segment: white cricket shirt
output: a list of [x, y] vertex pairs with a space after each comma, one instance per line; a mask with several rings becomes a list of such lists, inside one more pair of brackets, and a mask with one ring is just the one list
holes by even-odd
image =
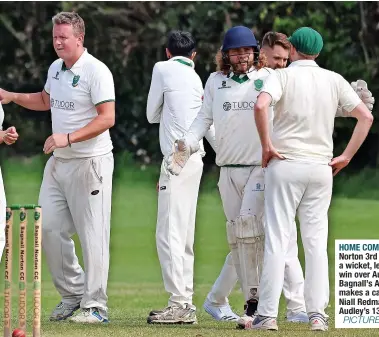
[[243, 75], [238, 76], [232, 73], [227, 76], [220, 72], [215, 72], [211, 74], [206, 83], [203, 104], [199, 114], [189, 130], [197, 139], [201, 139], [209, 126], [214, 122], [217, 149], [216, 156], [216, 165], [221, 166], [246, 165], [261, 165], [261, 158], [262, 154], [260, 140], [256, 127], [254, 115], [254, 105], [266, 79], [273, 71], [268, 68], [263, 68], [258, 71], [255, 69]]
[[319, 67], [315, 61], [309, 60], [300, 60], [292, 63], [288, 68], [275, 70], [275, 73], [268, 78], [262, 90], [270, 94], [273, 100], [274, 110], [272, 141], [274, 147], [286, 158], [328, 164], [333, 156], [333, 138], [334, 122], [338, 106], [347, 112], [351, 112], [361, 101], [357, 94], [348, 82], [339, 74]]
[[[180, 139], [187, 131], [196, 117], [202, 105], [203, 89], [202, 83], [200, 78], [194, 69], [194, 63], [191, 59], [181, 56], [177, 56], [165, 61], [161, 61], [156, 63], [153, 70], [150, 88], [148, 96], [146, 113], [149, 123], [160, 123], [159, 132], [159, 138], [161, 151], [164, 156], [170, 155], [173, 151], [172, 147], [175, 140]], [[200, 142], [200, 152], [203, 157], [205, 153], [201, 136]], [[207, 135], [207, 139], [212, 144], [212, 130]]]
[[[106, 65], [88, 53], [86, 49], [76, 63], [68, 70], [61, 58], [53, 62], [49, 69], [46, 83], [44, 89], [50, 96], [50, 106], [52, 117], [52, 127], [53, 133], [71, 133], [89, 124], [97, 115], [96, 105], [111, 101], [115, 101], [115, 93], [113, 77], [110, 71]], [[101, 134], [94, 138], [85, 141], [72, 144], [72, 147], [59, 148], [54, 151], [54, 156], [68, 159], [71, 158], [81, 158], [101, 155], [111, 152], [113, 147], [108, 129]]]

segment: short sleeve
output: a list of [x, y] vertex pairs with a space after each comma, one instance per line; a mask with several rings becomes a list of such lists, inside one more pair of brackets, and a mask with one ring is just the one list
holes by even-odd
[[90, 90], [92, 103], [96, 106], [100, 104], [108, 102], [115, 101], [115, 90], [113, 76], [111, 72], [105, 64], [101, 64], [96, 71], [93, 72], [91, 81]]
[[270, 74], [264, 82], [262, 87], [261, 92], [265, 92], [269, 94], [270, 95], [272, 99], [271, 106], [273, 106], [279, 101], [282, 96], [283, 92], [283, 88], [284, 86], [282, 82], [283, 82], [283, 78], [282, 74], [276, 71], [275, 72]]
[[51, 89], [51, 79], [59, 80], [60, 72], [61, 70], [63, 65], [63, 61], [60, 59], [55, 60], [50, 66], [48, 70], [47, 75], [46, 81], [44, 87], [44, 91], [49, 95], [50, 95]]
[[340, 75], [339, 82], [339, 94], [338, 96], [339, 102], [338, 104], [342, 111], [344, 111], [344, 114], [339, 116], [349, 116], [351, 111], [353, 110], [362, 102], [358, 95], [354, 90], [352, 86], [341, 76]]
[[50, 95], [50, 69], [49, 69], [44, 87], [44, 91], [48, 94]]

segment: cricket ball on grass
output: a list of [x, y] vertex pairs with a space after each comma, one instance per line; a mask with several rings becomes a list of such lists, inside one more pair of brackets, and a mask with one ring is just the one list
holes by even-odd
[[25, 332], [21, 329], [15, 329], [12, 334], [12, 337], [26, 337], [26, 336]]

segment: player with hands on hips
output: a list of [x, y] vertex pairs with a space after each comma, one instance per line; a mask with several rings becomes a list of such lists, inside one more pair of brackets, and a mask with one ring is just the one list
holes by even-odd
[[[346, 166], [365, 140], [373, 122], [372, 115], [366, 104], [373, 104], [374, 101], [363, 82], [357, 80], [357, 88], [365, 98], [365, 104], [351, 85], [340, 75], [334, 72], [321, 68], [315, 61], [323, 47], [323, 40], [320, 34], [312, 28], [302, 27], [295, 31], [289, 39], [291, 45], [290, 54], [291, 64], [288, 68], [276, 70], [274, 74], [270, 75], [262, 89], [254, 109], [254, 114], [262, 148], [262, 166], [266, 167], [265, 176], [265, 243], [263, 268], [260, 286], [260, 300], [255, 318], [249, 325], [249, 329], [278, 330], [277, 319], [285, 265], [285, 254], [289, 244], [289, 234], [293, 231], [295, 216], [299, 217], [300, 229], [305, 255], [305, 274], [304, 295], [311, 331], [328, 331], [328, 316], [325, 312], [329, 301], [329, 288], [327, 244], [328, 240], [328, 212], [332, 196], [333, 176]], [[350, 116], [357, 119], [357, 123], [347, 147], [340, 157], [333, 158], [333, 140], [334, 122], [338, 109], [343, 116]], [[274, 121], [271, 131], [269, 107], [274, 105]], [[371, 97], [370, 103], [366, 99]]]

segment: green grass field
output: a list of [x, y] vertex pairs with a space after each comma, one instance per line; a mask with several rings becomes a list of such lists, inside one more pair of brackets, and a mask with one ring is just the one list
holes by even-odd
[[[155, 188], [156, 170], [142, 172], [135, 169], [126, 169], [129, 165], [127, 161], [115, 161], [119, 168], [115, 174], [112, 219], [111, 244], [111, 264], [108, 289], [111, 324], [98, 326], [73, 325], [67, 322], [51, 323], [48, 319], [51, 311], [60, 299], [52, 284], [46, 265], [43, 265], [42, 302], [42, 320], [43, 336], [81, 336], [113, 336], [192, 336], [196, 337], [256, 335], [262, 337], [273, 332], [236, 331], [234, 323], [219, 323], [212, 320], [202, 309], [202, 304], [208, 291], [218, 275], [228, 251], [225, 233], [225, 222], [219, 196], [212, 179], [205, 181], [199, 198], [195, 250], [195, 291], [194, 304], [198, 306], [198, 325], [190, 326], [153, 326], [146, 324], [146, 318], [149, 311], [154, 308], [160, 308], [166, 305], [168, 296], [164, 291], [155, 246], [156, 194]], [[334, 239], [374, 239], [379, 238], [377, 227], [379, 215], [379, 201], [335, 198], [331, 207], [329, 244], [331, 300], [328, 312], [331, 317], [329, 336], [378, 336], [376, 330], [348, 329], [334, 330]], [[15, 161], [2, 165], [6, 188], [8, 203], [32, 203], [37, 202], [43, 167], [41, 162]], [[289, 324], [284, 321], [284, 309], [282, 301], [279, 323], [279, 336], [313, 336], [307, 325]], [[14, 252], [13, 328], [17, 327], [17, 238], [14, 239]], [[236, 288], [229, 300], [238, 313], [242, 313], [243, 301], [240, 291]], [[30, 225], [28, 241], [29, 248], [28, 263], [28, 274], [31, 281], [32, 255], [32, 229]], [[28, 331], [31, 331], [31, 311], [29, 311]], [[0, 312], [2, 317], [3, 296], [1, 296]], [[304, 260], [302, 249], [300, 249], [300, 260]], [[28, 299], [31, 310], [31, 291]], [[120, 167], [126, 167], [123, 172]], [[3, 276], [3, 265], [1, 271]]]

